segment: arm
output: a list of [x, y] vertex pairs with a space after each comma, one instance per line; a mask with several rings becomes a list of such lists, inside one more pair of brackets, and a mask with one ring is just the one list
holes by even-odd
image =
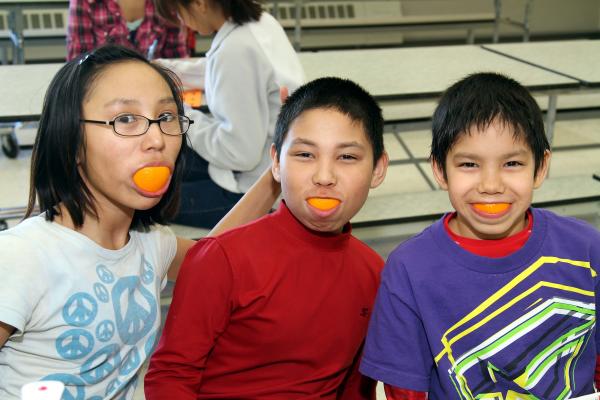
[[69, 2], [69, 14], [67, 36], [67, 60], [71, 60], [86, 52], [93, 50], [95, 47], [95, 40], [93, 30], [94, 22], [92, 16], [89, 1], [79, 0]]
[[281, 188], [278, 182], [274, 179], [270, 168], [269, 167], [236, 204], [217, 224], [208, 234], [210, 236], [215, 236], [235, 227], [248, 223], [265, 215], [270, 211], [281, 192]]
[[357, 353], [352, 365], [349, 369], [344, 381], [338, 390], [337, 400], [376, 400], [376, 381], [362, 375], [358, 370], [362, 353], [362, 345], [361, 348]]
[[198, 388], [201, 383], [208, 356], [213, 348], [217, 337], [226, 329], [231, 311], [235, 305], [234, 296], [234, 277], [225, 252], [214, 238], [208, 238], [200, 241], [191, 249], [182, 266], [164, 329], [156, 351], [152, 357], [145, 379], [145, 395], [148, 400], [171, 399], [185, 400], [197, 398]]
[[14, 333], [15, 329], [15, 328], [9, 325], [2, 322], [0, 322], [0, 349], [2, 348], [10, 336]]
[[205, 74], [206, 58], [188, 58], [184, 59], [158, 59], [153, 61], [175, 72], [182, 82], [184, 89], [204, 89], [205, 83]]
[[382, 274], [382, 281], [377, 293], [374, 309], [370, 319], [360, 371], [365, 375], [382, 382], [401, 388], [424, 392], [429, 389], [430, 376], [435, 366], [422, 317], [418, 310], [412, 285], [405, 267], [401, 262], [405, 255], [400, 252], [393, 252], [388, 258]]
[[[279, 183], [274, 180], [270, 168], [268, 168], [259, 179], [237, 203], [217, 224], [208, 234], [209, 237], [216, 236], [228, 230], [247, 223], [259, 218], [267, 214], [273, 206], [281, 191]], [[195, 241], [178, 237], [177, 240], [177, 251], [168, 271], [168, 280], [176, 280], [181, 265], [187, 252], [195, 243]]]
[[405, 389], [401, 389], [385, 384], [384, 387], [386, 398], [388, 400], [427, 400], [427, 392], [418, 392]]

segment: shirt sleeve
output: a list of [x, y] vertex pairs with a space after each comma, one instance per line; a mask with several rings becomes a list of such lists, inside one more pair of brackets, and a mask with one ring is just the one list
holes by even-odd
[[259, 52], [250, 48], [240, 46], [237, 52], [235, 48], [222, 48], [209, 59], [208, 78], [205, 86], [210, 86], [212, 98], [206, 98], [212, 115], [205, 115], [197, 111], [190, 112], [190, 116], [195, 122], [188, 133], [194, 150], [203, 158], [216, 167], [234, 171], [249, 171], [255, 168], [262, 159], [264, 149], [268, 134], [270, 114], [268, 104], [269, 93], [268, 82], [272, 70], [266, 62], [261, 62]]
[[67, 60], [71, 60], [86, 52], [93, 50], [95, 47], [95, 41], [93, 31], [93, 22], [91, 6], [89, 2], [85, 0], [71, 0], [69, 3], [69, 14], [67, 34]]
[[208, 356], [217, 339], [224, 331], [228, 323], [231, 311], [235, 305], [233, 301], [234, 282], [233, 273], [224, 251], [215, 238], [206, 238], [197, 243], [188, 253], [180, 270], [166, 324], [156, 351], [152, 357], [145, 379], [145, 395], [148, 400], [173, 398], [181, 400], [197, 398], [198, 388], [201, 382]]
[[21, 335], [25, 330], [26, 324], [30, 319], [40, 298], [47, 290], [45, 283], [49, 281], [43, 274], [39, 259], [23, 239], [7, 235], [0, 238], [0, 262], [0, 305], [0, 321], [16, 328], [16, 335]]
[[[189, 56], [189, 50], [187, 46], [187, 40], [186, 29], [172, 26], [169, 26], [166, 30], [166, 35], [164, 45], [161, 52], [159, 56], [166, 58], [183, 58]], [[160, 22], [166, 24], [165, 20]]]
[[184, 89], [204, 89], [205, 74], [206, 58], [191, 58], [189, 59], [157, 59], [156, 62], [176, 73], [183, 85]]
[[412, 289], [406, 271], [397, 254], [392, 253], [383, 271], [381, 285], [377, 294], [374, 311], [371, 318], [367, 335], [364, 354], [360, 368], [361, 372], [370, 377], [396, 387], [419, 391], [428, 391], [429, 378], [433, 365], [433, 356], [427, 342], [426, 334], [421, 317], [417, 311]]

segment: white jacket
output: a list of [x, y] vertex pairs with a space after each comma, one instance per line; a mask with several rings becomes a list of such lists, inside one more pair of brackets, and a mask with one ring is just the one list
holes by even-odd
[[304, 74], [299, 60], [280, 24], [269, 13], [263, 12], [259, 21], [238, 25], [229, 21], [224, 24], [215, 36], [205, 59], [197, 60], [174, 60], [164, 63], [178, 74], [186, 87], [198, 87], [197, 78], [205, 67], [204, 87], [206, 102], [211, 112], [210, 116], [195, 110], [190, 110], [185, 113], [195, 121], [188, 133], [193, 149], [209, 163], [209, 174], [215, 183], [232, 192], [244, 193], [270, 164], [269, 149], [272, 142], [276, 119], [281, 105], [279, 94], [280, 87], [285, 86], [291, 93], [304, 82]]

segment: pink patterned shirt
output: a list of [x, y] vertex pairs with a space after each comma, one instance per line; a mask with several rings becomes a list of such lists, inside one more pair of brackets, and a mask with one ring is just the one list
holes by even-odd
[[152, 0], [146, 0], [145, 13], [144, 19], [138, 27], [133, 41], [130, 40], [130, 32], [116, 0], [71, 0], [69, 7], [69, 18], [67, 40], [67, 59], [71, 60], [81, 54], [92, 50], [106, 43], [113, 43], [127, 46], [137, 50], [147, 57], [152, 58], [178, 58], [188, 56], [189, 50], [186, 45], [186, 33], [184, 29], [170, 25], [156, 14]]

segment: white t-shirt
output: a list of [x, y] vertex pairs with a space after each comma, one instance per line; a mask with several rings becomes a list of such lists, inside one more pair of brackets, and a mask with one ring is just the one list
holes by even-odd
[[168, 268], [176, 253], [176, 239], [169, 227], [155, 226], [148, 232], [130, 231], [130, 241], [120, 250], [106, 250], [87, 237], [55, 223], [45, 221], [42, 215], [24, 221], [15, 227], [0, 233], [0, 321], [17, 328], [15, 332], [0, 350], [0, 399], [19, 398], [22, 384], [39, 380], [58, 380], [65, 383], [67, 394], [63, 398], [94, 400], [109, 398], [132, 399], [138, 378], [137, 372], [156, 344], [160, 322], [160, 293]]

